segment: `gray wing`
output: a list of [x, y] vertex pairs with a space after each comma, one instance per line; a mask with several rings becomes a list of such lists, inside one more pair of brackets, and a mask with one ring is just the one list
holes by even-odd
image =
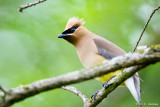
[[120, 48], [114, 44], [109, 41], [104, 39], [100, 37], [98, 38], [93, 39], [98, 51], [98, 54], [106, 58], [107, 59], [112, 59], [112, 58], [117, 56], [121, 56], [125, 54], [125, 51]]

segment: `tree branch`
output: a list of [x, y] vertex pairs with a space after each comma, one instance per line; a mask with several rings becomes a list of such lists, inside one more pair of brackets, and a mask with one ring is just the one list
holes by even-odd
[[[128, 67], [136, 65], [152, 64], [157, 62], [160, 61], [160, 45], [154, 45], [156, 46], [147, 47], [143, 47], [139, 50], [140, 52], [141, 53], [135, 52], [137, 53], [130, 53], [123, 56], [116, 57], [102, 65], [87, 69], [76, 71], [66, 74], [51, 78], [37, 81], [30, 84], [15, 88], [7, 90], [6, 95], [4, 99], [5, 100], [4, 102], [0, 100], [0, 107], [4, 107], [9, 106], [17, 102], [29, 97], [45, 91], [57, 88], [59, 88], [62, 86], [79, 82], [91, 79], [108, 73], [113, 72], [119, 69]], [[129, 78], [129, 76], [124, 77], [127, 78]], [[118, 86], [118, 85], [119, 84], [115, 85]], [[1, 99], [2, 96], [0, 96]]]
[[65, 90], [67, 90], [75, 94], [81, 98], [83, 100], [84, 104], [90, 101], [89, 100], [81, 91], [80, 91], [74, 87], [68, 86], [62, 86], [61, 88]]
[[130, 77], [134, 75], [137, 71], [149, 65], [139, 65], [137, 66], [130, 67], [126, 69], [122, 72], [115, 77], [117, 78], [113, 78], [113, 84], [111, 84], [107, 89], [101, 88], [103, 89], [99, 90], [96, 96], [95, 102], [93, 102], [89, 104], [88, 103], [88, 107], [94, 107], [100, 103], [103, 99], [107, 97], [107, 95], [111, 92], [122, 83]]
[[7, 91], [0, 83], [0, 90], [5, 94]]
[[147, 27], [151, 19], [154, 14], [160, 7], [159, 5], [158, 7], [154, 9], [149, 18], [146, 24], [145, 25], [143, 30], [137, 42], [135, 47], [132, 52], [134, 52], [136, 49], [143, 35], [143, 34]]
[[32, 3], [26, 4], [28, 5], [23, 5], [18, 8], [18, 11], [21, 12], [24, 10], [22, 9], [26, 9], [26, 8], [34, 6], [38, 4], [46, 1], [47, 0], [39, 0], [39, 1]]
[[[117, 87], [130, 77], [134, 75], [135, 73], [144, 68], [148, 66], [150, 64], [141, 64], [143, 65], [138, 65], [127, 68], [122, 71], [124, 72], [122, 72], [115, 77], [117, 78], [113, 78], [111, 81], [114, 83], [112, 84], [106, 89], [102, 88], [101, 91], [100, 89], [96, 95], [95, 102], [90, 103], [89, 102], [87, 107], [94, 107], [100, 103], [104, 98], [106, 98], [109, 93], [110, 93]], [[160, 43], [159, 45], [155, 45], [154, 47], [154, 45], [150, 46], [151, 50], [146, 47], [147, 46], [142, 46], [137, 48], [137, 52], [138, 52], [142, 53], [140, 52], [152, 54], [153, 51], [154, 53], [154, 49], [153, 48], [158, 49], [159, 51], [160, 47]]]

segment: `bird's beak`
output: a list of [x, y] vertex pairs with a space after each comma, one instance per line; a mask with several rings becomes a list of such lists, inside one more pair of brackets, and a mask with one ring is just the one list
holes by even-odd
[[67, 36], [67, 34], [61, 34], [56, 37], [60, 38], [63, 38]]
[[61, 34], [57, 36], [59, 38], [63, 38], [71, 35], [73, 34]]

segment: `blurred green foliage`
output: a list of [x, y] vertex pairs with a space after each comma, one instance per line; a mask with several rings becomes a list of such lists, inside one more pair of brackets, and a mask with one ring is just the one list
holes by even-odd
[[[67, 22], [70, 17], [77, 16], [84, 19], [86, 22], [85, 27], [91, 31], [111, 41], [122, 48], [127, 52], [131, 51], [135, 45], [146, 21], [154, 8], [160, 5], [160, 0], [116, 0], [112, 1], [108, 0], [48, 0], [45, 2], [26, 9], [22, 13], [18, 12], [18, 8], [20, 5], [35, 2], [34, 0], [0, 0], [0, 84], [8, 88], [19, 87], [17, 86], [24, 85], [39, 80], [71, 72], [75, 70], [82, 69], [83, 67], [79, 60], [74, 47], [65, 41], [56, 37], [63, 31]], [[32, 97], [13, 105], [13, 107], [82, 107], [83, 103], [79, 97], [69, 92], [60, 89], [55, 89]], [[145, 81], [140, 84], [145, 93], [142, 96], [142, 100], [146, 105], [151, 103], [160, 105], [160, 87], [159, 83], [160, 67], [160, 63], [152, 65], [144, 69], [140, 74], [141, 78]], [[98, 107], [133, 107], [138, 106], [127, 88], [121, 86], [111, 93]], [[142, 39], [140, 45], [156, 44], [160, 43], [160, 11], [157, 11], [153, 17]], [[99, 89], [102, 87], [102, 83], [95, 80], [90, 80], [88, 81], [72, 85], [76, 87], [89, 97]]]

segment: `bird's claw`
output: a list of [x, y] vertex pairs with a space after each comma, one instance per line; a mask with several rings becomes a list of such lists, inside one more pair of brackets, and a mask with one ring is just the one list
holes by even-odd
[[112, 77], [104, 83], [103, 84], [104, 89], [106, 89], [114, 83], [111, 81], [114, 77], [117, 77], [115, 76]]
[[[113, 84], [111, 80], [115, 77], [116, 77], [116, 75], [112, 77], [103, 84], [103, 87], [106, 89], [111, 85]], [[97, 94], [99, 91], [96, 92], [96, 93], [91, 96], [90, 103], [93, 101], [95, 102]]]
[[99, 91], [96, 92], [96, 93], [91, 96], [90, 103], [93, 101], [95, 102], [96, 98], [96, 96]]

